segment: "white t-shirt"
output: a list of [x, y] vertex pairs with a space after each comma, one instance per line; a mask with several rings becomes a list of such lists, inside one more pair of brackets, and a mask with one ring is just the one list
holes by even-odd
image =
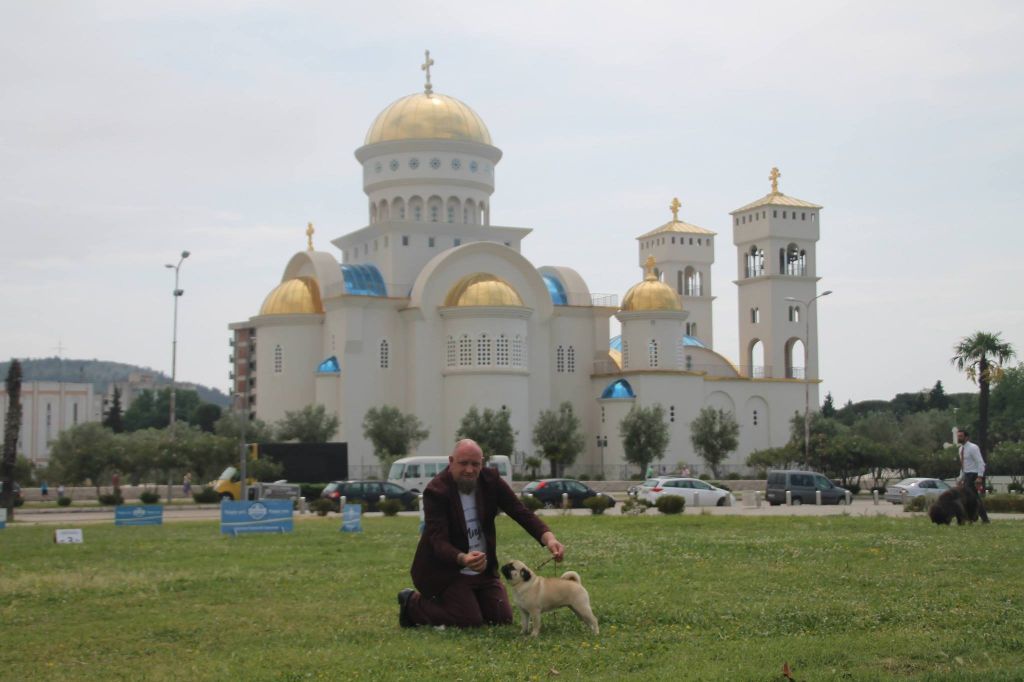
[[[475, 493], [466, 495], [460, 492], [459, 494], [466, 522], [466, 527], [469, 546], [469, 552], [478, 551], [486, 553], [485, 543], [477, 517]], [[480, 572], [467, 568], [462, 568], [461, 573], [468, 575], [479, 575]]]

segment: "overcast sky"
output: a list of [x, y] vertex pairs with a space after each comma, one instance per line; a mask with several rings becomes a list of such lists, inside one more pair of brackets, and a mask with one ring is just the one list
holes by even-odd
[[768, 193], [768, 170], [779, 166], [783, 193], [824, 205], [818, 254], [820, 290], [835, 290], [819, 303], [822, 386], [841, 403], [927, 388], [940, 378], [950, 392], [974, 389], [949, 364], [955, 342], [978, 330], [999, 332], [1023, 354], [1024, 158], [1024, 4], [1017, 2], [709, 2], [323, 3], [215, 2], [0, 2], [0, 357], [64, 356], [130, 362], [170, 372], [174, 273], [164, 268], [185, 248], [193, 253], [181, 268], [177, 377], [228, 389], [228, 323], [254, 316], [293, 252], [304, 249], [306, 221], [315, 223], [317, 247], [337, 253], [327, 242], [367, 222], [360, 167], [353, 156], [375, 116], [393, 100], [422, 89], [423, 49], [432, 50], [434, 90], [460, 98], [481, 114], [504, 157], [496, 169], [491, 223], [533, 228], [522, 249], [533, 264], [572, 266], [595, 292], [619, 294], [641, 279], [635, 237], [667, 221], [672, 196], [682, 200], [681, 219], [719, 232], [713, 278], [716, 350], [738, 361], [735, 249], [728, 212]]

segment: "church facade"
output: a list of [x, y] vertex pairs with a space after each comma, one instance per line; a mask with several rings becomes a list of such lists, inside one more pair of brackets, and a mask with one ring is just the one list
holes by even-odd
[[[663, 406], [672, 438], [662, 464], [666, 471], [706, 469], [690, 443], [690, 425], [705, 405], [730, 411], [739, 424], [739, 444], [722, 469], [741, 472], [750, 451], [786, 444], [792, 415], [818, 403], [816, 323], [807, 308], [816, 296], [820, 206], [778, 192], [778, 172], [773, 168], [771, 193], [730, 213], [737, 263], [741, 358], [736, 364], [714, 349], [711, 280], [717, 233], [678, 219], [679, 201], [672, 201], [672, 220], [636, 238], [643, 278], [621, 298], [595, 295], [580, 275], [567, 265], [534, 265], [521, 252], [530, 228], [491, 224], [491, 200], [495, 190], [495, 168], [502, 156], [483, 120], [464, 102], [432, 91], [428, 73], [426, 88], [392, 103], [376, 117], [355, 157], [362, 166], [368, 223], [331, 241], [337, 252], [315, 249], [310, 225], [306, 248], [293, 255], [255, 317], [232, 324], [232, 379], [240, 407], [268, 423], [310, 404], [320, 404], [341, 420], [336, 440], [348, 443], [351, 476], [380, 474], [371, 444], [362, 437], [362, 420], [369, 407], [391, 405], [417, 416], [431, 433], [418, 454], [448, 454], [461, 419], [471, 407], [507, 411], [516, 433], [516, 453], [533, 454], [532, 428], [540, 413], [569, 400], [580, 419], [587, 447], [568, 473], [617, 479], [628, 474], [618, 424], [634, 405]], [[612, 317], [620, 321], [621, 335], [610, 335]]]

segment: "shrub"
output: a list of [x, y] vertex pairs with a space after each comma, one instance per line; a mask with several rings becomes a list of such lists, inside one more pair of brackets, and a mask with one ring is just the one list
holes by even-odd
[[707, 481], [711, 480], [711, 476], [709, 474], [705, 473], [701, 473], [698, 478], [703, 481]]
[[713, 481], [712, 484], [713, 485], [717, 487], [727, 491], [732, 492], [732, 488], [727, 485], [719, 481]]
[[65, 507], [70, 506], [72, 502], [71, 498], [66, 496], [58, 497], [57, 502], [58, 506]]
[[1019, 493], [1024, 492], [1024, 487], [1021, 483], [1015, 482], [1011, 482], [1007, 488], [1009, 493], [1015, 493], [1013, 492]]
[[206, 486], [200, 490], [193, 493], [192, 496], [196, 503], [201, 503], [210, 504], [219, 502], [219, 495], [212, 487]]
[[108, 506], [115, 506], [124, 504], [124, 500], [119, 490], [118, 492], [106, 494], [101, 494], [98, 496], [98, 500], [101, 505]]
[[879, 485], [870, 487], [870, 492], [873, 493], [877, 491], [880, 497], [884, 495], [887, 489], [885, 485]]
[[309, 508], [319, 516], [326, 516], [329, 511], [336, 511], [337, 505], [335, 502], [326, 498], [319, 498], [310, 503]]
[[985, 507], [988, 512], [1007, 513], [1024, 513], [1024, 498], [1019, 495], [1011, 494], [997, 494], [987, 495], [984, 500]]
[[851, 494], [855, 496], [859, 494], [861, 490], [861, 487], [859, 483], [851, 483], [843, 487], [850, 491]]
[[317, 484], [309, 483], [300, 483], [300, 495], [311, 502], [319, 499], [326, 485], [322, 483]]
[[682, 496], [674, 495], [662, 495], [657, 501], [655, 507], [663, 514], [678, 514], [683, 512], [685, 508], [685, 500]]
[[645, 513], [650, 506], [647, 502], [634, 497], [628, 497], [621, 507], [621, 513], [625, 515], [639, 515]]
[[926, 511], [932, 502], [932, 498], [925, 495], [921, 495], [910, 499], [904, 504], [904, 511], [911, 512], [921, 512]]
[[741, 475], [737, 472], [731, 472], [725, 477], [729, 480], [741, 480]]
[[521, 496], [521, 500], [525, 507], [533, 511], [535, 511], [539, 509], [543, 506], [542, 502], [535, 497], [529, 494], [525, 494]]
[[379, 510], [386, 516], [396, 516], [398, 512], [402, 509], [402, 502], [397, 499], [387, 499], [377, 505]]
[[145, 490], [140, 493], [139, 497], [141, 502], [145, 504], [154, 504], [158, 503], [160, 499], [160, 495], [155, 491], [149, 490]]
[[584, 499], [582, 503], [584, 506], [591, 510], [592, 515], [601, 515], [612, 503], [612, 499], [604, 495], [596, 495]]

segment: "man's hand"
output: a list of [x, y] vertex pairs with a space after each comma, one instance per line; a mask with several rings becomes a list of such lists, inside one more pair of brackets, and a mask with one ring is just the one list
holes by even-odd
[[542, 536], [541, 541], [544, 546], [549, 550], [556, 562], [561, 562], [564, 557], [564, 547], [557, 539], [552, 532], [548, 531]]
[[487, 558], [485, 553], [478, 551], [473, 551], [458, 555], [459, 563], [464, 567], [478, 572], [482, 572], [486, 568]]

